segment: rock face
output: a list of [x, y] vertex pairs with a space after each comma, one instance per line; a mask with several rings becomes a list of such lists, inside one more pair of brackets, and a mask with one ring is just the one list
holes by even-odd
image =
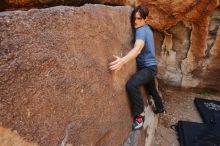
[[179, 86], [188, 87], [214, 88], [215, 89], [220, 90], [219, 78], [217, 76], [219, 73], [219, 67], [213, 64], [218, 64], [218, 60], [217, 57], [219, 53], [218, 49], [219, 43], [218, 39], [219, 19], [219, 1], [215, 0], [209, 0], [211, 1], [204, 0], [198, 1], [194, 0], [182, 1], [163, 1], [155, 0], [149, 1], [139, 0], [138, 4], [144, 4], [149, 8], [150, 12], [148, 20], [147, 20], [150, 25], [159, 30], [163, 34], [155, 32], [155, 38], [156, 42], [157, 54], [159, 61], [159, 78], [163, 79], [167, 83]]
[[97, 146], [101, 145], [110, 146], [117, 146], [122, 144], [127, 137], [131, 128], [131, 120], [129, 102], [124, 89], [125, 83], [128, 78], [135, 70], [135, 64], [127, 66], [117, 73], [111, 73], [108, 69], [108, 63], [114, 59], [111, 55], [123, 55], [131, 49], [132, 32], [131, 32], [129, 16], [132, 9], [129, 7], [112, 7], [97, 5], [87, 5], [79, 8], [61, 6], [57, 7], [39, 10], [35, 9], [27, 11], [1, 12], [0, 17], [0, 86], [0, 122], [3, 127], [14, 130], [27, 141], [36, 143], [42, 146], [69, 145], [79, 146], [80, 145], [90, 145]]
[[[131, 131], [126, 141], [124, 142], [123, 146], [152, 146], [152, 145], [154, 138], [155, 132], [157, 128], [158, 124], [158, 120], [159, 116], [154, 114], [152, 110], [153, 99], [150, 97], [148, 98], [144, 98], [144, 102], [146, 106], [145, 107], [145, 117], [148, 117], [146, 118], [145, 119], [144, 125], [142, 129], [143, 130], [139, 130]], [[144, 91], [143, 89], [142, 91]]]
[[219, 6], [209, 18], [209, 22], [208, 33], [206, 40], [205, 55], [205, 63], [207, 64], [204, 64], [202, 72], [200, 72], [198, 73], [199, 77], [202, 77], [201, 86], [204, 87], [208, 87], [213, 89], [220, 90], [220, 79], [219, 75], [220, 71], [220, 65], [219, 67], [220, 61], [220, 8]]
[[182, 78], [181, 62], [182, 60], [186, 58], [188, 50], [190, 43], [189, 37], [191, 32], [189, 28], [185, 27], [185, 25], [181, 22], [179, 22], [176, 26], [172, 27], [168, 30], [167, 31], [168, 33], [163, 36], [157, 32], [155, 32], [156, 47], [158, 59], [159, 61], [159, 69], [158, 75], [161, 79], [170, 84], [178, 86], [181, 86]]
[[16, 131], [13, 132], [9, 129], [4, 128], [0, 126], [0, 145], [3, 146], [38, 146], [38, 145], [33, 143], [29, 143], [22, 139], [16, 132]]
[[[52, 145], [117, 145], [121, 145], [129, 134], [131, 122], [129, 104], [124, 88], [125, 82], [134, 70], [134, 65], [128, 65], [117, 73], [110, 73], [108, 69], [108, 63], [113, 60], [112, 55], [123, 55], [131, 49], [130, 43], [132, 34], [129, 17], [132, 9], [128, 7], [112, 7], [96, 5], [88, 5], [80, 7], [56, 7], [47, 9], [23, 11], [5, 12], [0, 12], [0, 58], [0, 123], [3, 127], [15, 130], [26, 140], [43, 146]], [[158, 77], [167, 83], [177, 86], [209, 88], [220, 90], [219, 64], [220, 44], [220, 11], [219, 0], [184, 0], [180, 1], [142, 0], [135, 1], [131, 0], [115, 1], [105, 0], [86, 1], [56, 0], [2, 0], [0, 4], [0, 10], [16, 9], [38, 7], [46, 7], [56, 5], [71, 5], [80, 6], [86, 3], [97, 3], [113, 5], [134, 5], [145, 4], [150, 11], [147, 21], [154, 29], [156, 50], [159, 68]]]
[[147, 22], [156, 29], [159, 30], [159, 34], [155, 34], [160, 38], [156, 38], [157, 53], [159, 64], [159, 78], [164, 80], [167, 83], [177, 86], [189, 87], [214, 88], [218, 90], [220, 89], [219, 84], [220, 80], [216, 77], [218, 73], [219, 69], [217, 65], [213, 66], [219, 62], [213, 57], [219, 54], [216, 48], [218, 44], [217, 31], [219, 27], [219, 21], [217, 21], [219, 14], [219, 0], [186, 0], [172, 1], [150, 0], [125, 0], [121, 1], [117, 0], [112, 1], [106, 0], [84, 1], [74, 1], [68, 0], [64, 1], [54, 0], [6, 0], [1, 3], [6, 8], [21, 8], [33, 6], [38, 7], [38, 5], [42, 7], [44, 6], [65, 4], [78, 6], [87, 3], [97, 3], [113, 5], [131, 5], [133, 6], [141, 4], [146, 5], [149, 9], [149, 15]]
[[81, 6], [84, 4], [89, 4], [87, 3], [96, 4], [114, 5], [135, 5], [136, 0], [2, 0], [0, 3], [0, 12], [1, 10], [12, 9], [29, 9], [35, 7], [40, 7], [38, 8], [45, 7], [54, 6], [63, 5], [80, 6]]

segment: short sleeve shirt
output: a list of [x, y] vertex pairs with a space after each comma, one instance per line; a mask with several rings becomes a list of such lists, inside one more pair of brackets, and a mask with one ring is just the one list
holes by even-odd
[[149, 67], [147, 66], [157, 65], [157, 61], [155, 55], [154, 39], [152, 30], [151, 29], [148, 25], [145, 25], [136, 29], [135, 38], [135, 40], [143, 40], [144, 42], [144, 46], [140, 54], [136, 57], [137, 66], [139, 69]]

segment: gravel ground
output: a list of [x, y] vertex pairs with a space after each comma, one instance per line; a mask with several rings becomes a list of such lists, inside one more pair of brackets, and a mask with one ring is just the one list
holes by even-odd
[[160, 115], [159, 122], [157, 130], [155, 134], [154, 142], [153, 142], [152, 146], [179, 146], [179, 143], [177, 139], [176, 132], [172, 129], [170, 127], [171, 125], [176, 124], [179, 120], [183, 120], [195, 122], [202, 122], [202, 121], [198, 112], [193, 102], [194, 98], [197, 97], [208, 99], [220, 100], [220, 93], [218, 92], [211, 91], [202, 89], [181, 89], [170, 87], [166, 87], [166, 89], [162, 89], [163, 91], [163, 96], [165, 103], [166, 112], [165, 113]]

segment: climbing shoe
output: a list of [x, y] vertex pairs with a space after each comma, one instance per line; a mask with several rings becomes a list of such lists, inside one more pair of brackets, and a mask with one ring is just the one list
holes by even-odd
[[134, 120], [133, 125], [132, 123], [132, 128], [133, 130], [137, 130], [142, 128], [144, 123], [145, 118], [146, 117], [142, 116], [139, 115], [135, 117]]
[[156, 108], [154, 111], [155, 114], [162, 113], [166, 112], [165, 111], [164, 108]]
[[162, 102], [159, 102], [155, 103], [155, 108], [153, 110], [155, 114], [162, 113], [166, 112], [165, 111], [164, 106]]

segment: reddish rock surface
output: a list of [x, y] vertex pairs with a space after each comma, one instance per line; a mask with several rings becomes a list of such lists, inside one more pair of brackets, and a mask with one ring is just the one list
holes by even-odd
[[33, 143], [29, 143], [25, 141], [25, 140], [20, 137], [16, 131], [11, 131], [10, 129], [4, 128], [0, 126], [0, 146], [40, 146], [38, 145]]
[[0, 8], [0, 11], [3, 10], [13, 9], [11, 10], [20, 9], [29, 9], [38, 7], [38, 8], [54, 6], [63, 5], [80, 6], [90, 3], [91, 4], [97, 4], [114, 5], [135, 5], [136, 0], [76, 0], [78, 1], [74, 0], [2, 0]]
[[[220, 81], [216, 74], [219, 73], [219, 67], [212, 65], [214, 64], [218, 64], [218, 60], [212, 58], [219, 55], [218, 51], [211, 51], [216, 53], [208, 53], [212, 50], [218, 50], [214, 48], [219, 43], [216, 37], [219, 26], [219, 1], [215, 0], [211, 0], [209, 1], [205, 0], [197, 1], [190, 0], [186, 1], [163, 1], [159, 0], [149, 1], [139, 0], [139, 4], [144, 4], [148, 7], [150, 11], [147, 22], [164, 34], [155, 35], [160, 37], [156, 39], [157, 54], [159, 61], [159, 77], [168, 83], [179, 86], [188, 87], [200, 87], [220, 89], [219, 83]], [[212, 78], [208, 80], [204, 80], [203, 78]], [[206, 85], [203, 84], [204, 81]]]
[[[28, 8], [42, 6], [59, 5], [63, 4], [79, 6], [85, 3], [98, 3], [112, 5], [137, 5], [142, 4], [147, 6], [150, 10], [149, 17], [147, 21], [150, 25], [159, 30], [162, 34], [161, 40], [156, 40], [156, 43], [160, 43], [157, 48], [157, 55], [161, 63], [159, 64], [160, 68], [160, 72], [159, 77], [169, 84], [186, 87], [202, 87], [206, 85], [209, 86], [209, 83], [202, 84], [204, 78], [208, 78], [208, 73], [205, 73], [206, 67], [210, 64], [216, 64], [216, 62], [209, 62], [215, 60], [211, 59], [211, 52], [208, 57], [206, 53], [213, 49], [210, 46], [210, 40], [206, 40], [210, 37], [209, 28], [212, 20], [210, 19], [214, 11], [218, 11], [219, 7], [219, 0], [185, 0], [175, 1], [153, 0], [122, 0], [116, 0], [112, 1], [106, 0], [84, 1], [73, 1], [69, 0], [65, 1], [53, 0], [5, 0], [4, 2], [5, 8]], [[214, 67], [209, 67], [209, 72], [219, 72], [218, 66]], [[220, 89], [220, 85], [217, 85], [216, 89]], [[215, 82], [220, 82], [218, 78]]]
[[219, 75], [220, 71], [220, 65], [219, 67], [220, 61], [220, 7], [218, 7], [214, 12], [209, 19], [210, 24], [209, 22], [208, 36], [206, 39], [206, 47], [205, 56], [206, 54], [205, 63], [207, 64], [204, 64], [202, 72], [197, 72], [200, 78], [202, 78], [201, 85], [204, 88], [208, 87], [211, 89], [220, 90], [220, 79]]
[[130, 106], [124, 88], [125, 82], [134, 70], [134, 62], [117, 73], [111, 73], [108, 69], [108, 63], [113, 60], [112, 55], [124, 55], [131, 47], [131, 32], [129, 16], [131, 9], [130, 7], [110, 7], [98, 5], [87, 5], [79, 8], [63, 7], [63, 6], [39, 10], [35, 9], [28, 11], [2, 12], [0, 16], [0, 75], [0, 122], [3, 127], [14, 130], [27, 141], [34, 142], [42, 146], [54, 146], [60, 144], [71, 144], [75, 146], [84, 145], [94, 145], [117, 146], [122, 144], [127, 137], [131, 128]]
[[[75, 145], [83, 144], [104, 145], [121, 145], [126, 138], [130, 129], [130, 117], [129, 104], [124, 89], [125, 82], [134, 69], [134, 65], [117, 73], [111, 75], [107, 67], [112, 58], [112, 54], [123, 55], [130, 49], [131, 32], [129, 19], [131, 8], [125, 7], [108, 7], [96, 5], [76, 8], [58, 7], [47, 9], [24, 11], [0, 12], [0, 58], [0, 89], [1, 93], [0, 112], [0, 121], [4, 127], [11, 128], [17, 131], [25, 139], [42, 145], [67, 143]], [[179, 1], [145, 0], [133, 1], [135, 0], [113, 1], [106, 0], [100, 1], [76, 1], [42, 0], [6, 0], [0, 2], [0, 9], [29, 9], [35, 7], [45, 7], [62, 4], [79, 6], [85, 3], [99, 3], [113, 5], [132, 5], [145, 4], [150, 11], [147, 22], [155, 28], [156, 51], [159, 62], [159, 70], [158, 77], [167, 83], [177, 86], [208, 88], [220, 90], [219, 65], [219, 57], [220, 39], [219, 35], [220, 13], [219, 0], [183, 0]]]

